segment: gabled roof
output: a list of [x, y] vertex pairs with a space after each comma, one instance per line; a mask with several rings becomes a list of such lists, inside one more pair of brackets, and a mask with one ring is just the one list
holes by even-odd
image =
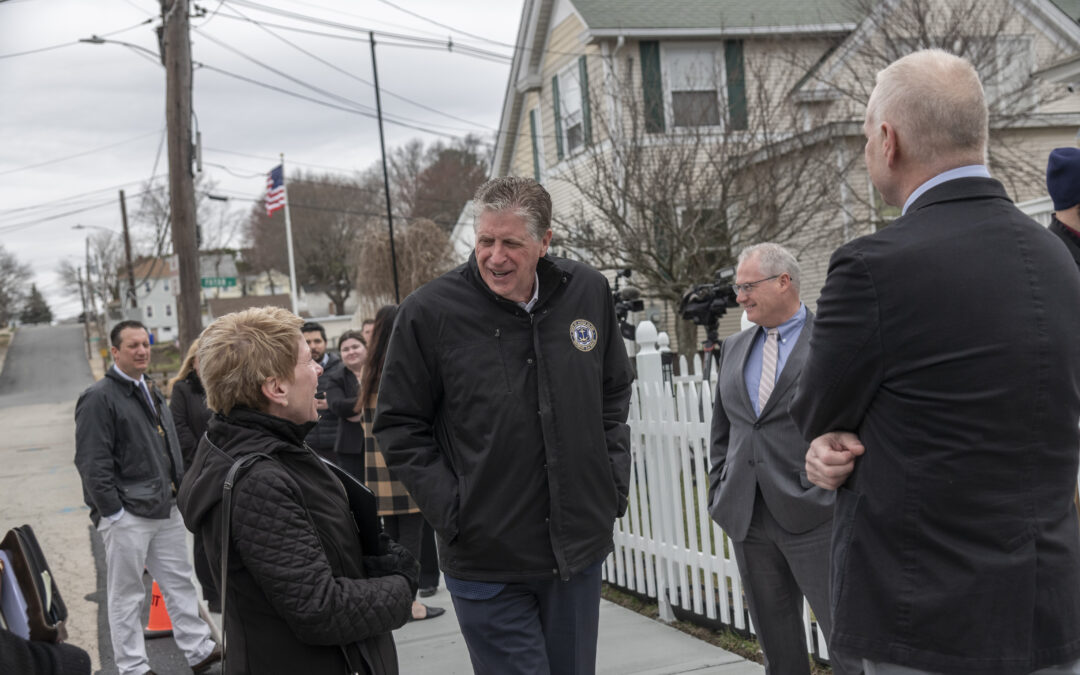
[[676, 2], [662, 2], [655, 0], [571, 0], [590, 32], [605, 29], [638, 30], [642, 29], [663, 30], [695, 29], [705, 27], [730, 29], [741, 28], [772, 28], [796, 26], [817, 26], [833, 24], [853, 24], [862, 18], [852, 0], [757, 0], [680, 0]]
[[1080, 21], [1080, 0], [1052, 0], [1053, 4], [1055, 5], [1070, 18], [1075, 21]]

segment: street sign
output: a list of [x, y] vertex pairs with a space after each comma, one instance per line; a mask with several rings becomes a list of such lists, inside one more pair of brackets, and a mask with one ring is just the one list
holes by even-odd
[[233, 287], [237, 286], [237, 279], [234, 277], [204, 277], [200, 279], [202, 288], [218, 288]]

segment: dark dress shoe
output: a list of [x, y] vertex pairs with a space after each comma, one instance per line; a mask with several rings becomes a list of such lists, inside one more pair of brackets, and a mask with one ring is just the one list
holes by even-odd
[[436, 587], [425, 587], [419, 589], [419, 597], [430, 597], [436, 594], [439, 588]]
[[222, 657], [222, 653], [220, 645], [215, 645], [211, 653], [204, 659], [191, 667], [194, 673], [200, 673], [209, 669], [213, 664], [221, 661]]

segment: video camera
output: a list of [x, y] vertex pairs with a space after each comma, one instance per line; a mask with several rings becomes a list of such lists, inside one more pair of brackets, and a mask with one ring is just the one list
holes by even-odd
[[714, 355], [719, 359], [719, 352], [714, 349], [720, 344], [718, 333], [719, 319], [726, 314], [727, 310], [738, 306], [735, 292], [731, 287], [735, 274], [735, 267], [728, 267], [717, 270], [713, 282], [695, 285], [683, 295], [679, 307], [681, 317], [706, 328], [706, 339], [703, 344], [705, 359], [703, 370], [703, 379], [707, 381], [710, 375], [712, 360], [709, 356]]
[[719, 319], [726, 314], [728, 308], [733, 308], [738, 306], [736, 294], [731, 287], [736, 272], [732, 266], [717, 271], [713, 282], [696, 285], [684, 294], [680, 302], [679, 311], [683, 319], [692, 321], [697, 325], [708, 327], [715, 327]]
[[633, 272], [630, 268], [617, 270], [615, 278], [615, 285], [612, 295], [615, 307], [616, 316], [620, 326], [620, 332], [626, 340], [635, 340], [636, 327], [627, 322], [629, 312], [644, 311], [644, 302], [641, 298], [640, 289], [630, 286], [620, 289], [619, 284], [620, 278], [629, 278]]

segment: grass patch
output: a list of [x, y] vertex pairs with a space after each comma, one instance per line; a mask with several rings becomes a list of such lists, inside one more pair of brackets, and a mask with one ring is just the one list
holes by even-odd
[[[750, 661], [763, 664], [763, 657], [756, 639], [742, 635], [730, 629], [715, 630], [686, 621], [676, 620], [668, 625], [696, 638], [735, 654]], [[657, 603], [638, 595], [619, 590], [604, 582], [602, 589], [602, 598], [654, 620], [659, 620], [659, 612]], [[832, 671], [829, 666], [818, 663], [811, 658], [811, 675], [831, 675]]]

